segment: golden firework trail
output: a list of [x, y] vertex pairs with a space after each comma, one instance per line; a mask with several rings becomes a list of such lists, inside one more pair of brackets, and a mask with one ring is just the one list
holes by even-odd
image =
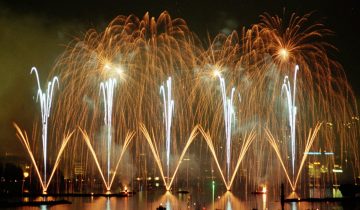
[[[134, 16], [118, 16], [101, 32], [92, 29], [69, 44], [64, 52], [58, 59], [49, 76], [57, 75], [62, 84], [56, 95], [62, 99], [53, 105], [48, 133], [50, 141], [48, 147], [55, 151], [64, 134], [81, 128], [81, 132], [73, 132], [72, 139], [86, 139], [70, 141], [69, 146], [62, 156], [61, 167], [68, 168], [79, 162], [88, 169], [85, 176], [92, 177], [101, 167], [114, 168], [119, 161], [119, 153], [128, 149], [129, 158], [137, 163], [141, 154], [154, 161], [149, 165], [156, 165], [167, 189], [172, 186], [184, 153], [193, 153], [192, 148], [201, 150], [201, 143], [196, 136], [200, 132], [207, 145], [199, 158], [212, 157], [228, 190], [236, 182], [235, 175], [224, 177], [223, 171], [229, 171], [228, 175], [245, 170], [251, 187], [256, 186], [262, 180], [271, 180], [272, 188], [278, 190], [282, 177], [277, 175], [282, 171], [293, 170], [293, 175], [289, 178], [289, 184], [293, 190], [301, 183], [301, 176], [307, 175], [300, 172], [306, 163], [306, 151], [332, 151], [341, 158], [329, 157], [325, 161], [328, 165], [351, 163], [354, 179], [360, 175], [359, 146], [359, 115], [355, 97], [342, 67], [332, 56], [335, 48], [325, 40], [333, 33], [323, 25], [313, 20], [310, 14], [299, 16], [292, 14], [288, 19], [266, 14], [260, 15], [260, 21], [249, 28], [209, 37], [208, 42], [203, 42], [187, 25], [183, 19], [171, 17], [166, 11], [158, 17], [152, 17], [147, 13], [141, 18]], [[117, 82], [114, 91], [122, 94], [114, 94], [111, 118], [111, 156], [96, 149], [103, 147], [103, 100], [99, 93], [99, 83], [113, 77]], [[231, 93], [233, 88], [241, 91], [241, 101], [232, 100], [231, 122], [224, 120], [224, 102], [222, 92]], [[163, 88], [162, 97], [171, 93], [164, 103], [159, 103], [159, 85], [171, 75], [171, 92]], [[285, 87], [291, 95], [290, 106], [293, 113], [290, 120], [281, 95]], [[284, 85], [284, 77], [292, 74], [297, 65], [301, 72], [296, 78], [296, 95], [295, 84], [290, 88], [288, 79]], [[227, 85], [219, 91], [219, 83], [213, 79], [214, 68], [218, 70]], [[28, 145], [35, 159], [41, 156], [36, 147]], [[336, 175], [329, 170], [327, 174], [329, 182], [336, 183]], [[167, 125], [164, 126], [164, 108], [167, 104]], [[107, 176], [104, 182], [106, 190], [112, 185]], [[231, 136], [231, 143], [223, 141], [224, 137]], [[294, 145], [289, 148], [289, 132]], [[99, 163], [87, 160], [96, 156]], [[129, 137], [128, 131], [134, 131], [137, 135]], [[176, 110], [170, 104], [176, 98]], [[300, 103], [302, 112], [294, 111]], [[148, 169], [142, 168], [133, 173], [139, 173]], [[37, 132], [33, 132], [33, 139], [37, 139]], [[134, 146], [127, 146], [131, 138]], [[285, 158], [288, 154], [292, 156], [291, 160]], [[164, 172], [163, 163], [169, 172]], [[33, 131], [37, 129], [35, 121]], [[321, 128], [318, 122], [323, 122]]]

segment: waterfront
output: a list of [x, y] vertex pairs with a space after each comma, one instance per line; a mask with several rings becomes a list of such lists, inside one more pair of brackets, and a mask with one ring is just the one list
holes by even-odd
[[[133, 197], [110, 197], [100, 196], [78, 197], [74, 196], [64, 197], [47, 197], [46, 200], [57, 200], [64, 199], [70, 201], [72, 204], [63, 204], [51, 206], [29, 206], [17, 207], [16, 209], [28, 210], [37, 209], [67, 210], [78, 209], [85, 209], [89, 210], [102, 209], [110, 210], [119, 209], [129, 210], [136, 209], [157, 209], [160, 205], [169, 209], [173, 210], [188, 209], [224, 209], [228, 210], [237, 209], [270, 209], [281, 209], [280, 198], [275, 198], [270, 195], [265, 194], [257, 195], [252, 194], [246, 195], [236, 195], [231, 192], [200, 192], [185, 194], [166, 192], [160, 190], [156, 191], [144, 191], [136, 193]], [[359, 202], [353, 202], [349, 203], [348, 200], [341, 202], [293, 202], [284, 204], [284, 209], [289, 210], [326, 209], [338, 210], [347, 209], [360, 209]], [[42, 197], [35, 198], [33, 199], [38, 201], [46, 199]], [[29, 201], [29, 198], [24, 198], [24, 201]], [[15, 209], [13, 208], [3, 208], [6, 209]]]

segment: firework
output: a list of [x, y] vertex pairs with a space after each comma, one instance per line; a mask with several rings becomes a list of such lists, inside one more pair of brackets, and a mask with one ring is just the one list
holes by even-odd
[[[63, 167], [68, 168], [79, 162], [88, 169], [86, 176], [92, 177], [104, 165], [108, 171], [116, 168], [125, 150], [129, 150], [127, 158], [138, 162], [141, 154], [158, 168], [153, 174], [160, 173], [166, 189], [170, 189], [185, 153], [194, 154], [201, 160], [213, 157], [211, 161], [204, 161], [216, 166], [227, 189], [237, 182], [235, 176], [238, 171], [245, 171], [252, 187], [265, 180], [273, 180], [268, 189], [278, 189], [282, 179], [287, 179], [293, 191], [305, 174], [301, 172], [307, 158], [303, 151], [330, 151], [340, 155], [339, 159], [328, 156], [326, 162], [332, 165], [350, 160], [355, 178], [360, 173], [358, 157], [359, 144], [356, 140], [359, 133], [358, 111], [354, 95], [347, 81], [341, 65], [328, 55], [335, 49], [324, 40], [332, 33], [320, 23], [311, 23], [311, 15], [297, 16], [292, 14], [289, 20], [267, 14], [261, 16], [260, 22], [247, 29], [227, 35], [219, 34], [204, 43], [191, 31], [182, 18], [172, 19], [166, 11], [156, 19], [146, 14], [142, 19], [133, 15], [116, 17], [102, 33], [90, 29], [84, 36], [71, 43], [55, 65], [49, 77], [58, 75], [62, 85], [57, 94], [62, 100], [54, 104], [50, 136], [56, 141], [63, 139], [63, 133], [80, 127], [82, 131], [73, 133], [73, 139], [85, 139], [85, 141], [72, 141], [68, 152], [64, 153]], [[118, 82], [113, 91], [121, 94], [112, 94], [112, 108], [104, 106], [107, 131], [107, 152], [103, 153], [93, 148], [102, 148], [102, 125], [104, 112], [101, 105], [104, 101], [98, 92], [98, 84], [112, 77]], [[294, 77], [292, 87], [289, 79], [284, 80], [285, 75], [291, 75], [298, 67], [302, 72]], [[112, 178], [108, 175], [102, 178], [107, 189], [111, 188]], [[171, 75], [171, 79], [160, 90], [163, 102], [159, 101], [159, 85]], [[214, 69], [219, 70], [220, 92], [218, 83], [213, 80]], [[241, 100], [233, 100], [235, 90], [241, 90]], [[336, 175], [328, 171], [329, 182], [336, 183]], [[136, 168], [135, 173], [147, 175], [147, 168]], [[283, 93], [288, 96], [288, 109], [284, 109]], [[88, 161], [89, 157], [97, 157], [99, 161]], [[128, 147], [129, 139], [133, 139], [133, 147]], [[301, 103], [301, 112], [296, 110]], [[204, 141], [207, 148], [201, 147]], [[292, 175], [287, 172], [291, 167]], [[198, 130], [202, 135], [197, 136]]]

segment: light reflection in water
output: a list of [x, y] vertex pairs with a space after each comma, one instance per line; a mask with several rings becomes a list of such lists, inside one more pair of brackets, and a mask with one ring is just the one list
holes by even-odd
[[174, 196], [171, 192], [167, 191], [166, 193], [161, 196], [154, 202], [154, 206], [165, 206], [167, 210], [171, 210], [172, 208], [173, 207], [178, 206], [182, 206], [182, 208], [185, 208], [187, 206], [183, 203], [181, 203], [181, 201]]
[[110, 202], [110, 198], [107, 198], [106, 203], [106, 210], [111, 210]]
[[[230, 210], [244, 209], [273, 210], [281, 209], [281, 205], [279, 201], [273, 201], [277, 199], [266, 194], [260, 195], [251, 195], [247, 197], [250, 199], [245, 199], [241, 196], [236, 195], [231, 192], [226, 192], [219, 195], [215, 187], [210, 189], [208, 194], [194, 192], [190, 194], [180, 194], [168, 192], [164, 193], [160, 191], [139, 192], [132, 197], [109, 197], [71, 197], [57, 198], [53, 197], [46, 199], [57, 200], [65, 199], [72, 202], [72, 204], [48, 206], [43, 205], [38, 207], [21, 207], [16, 209], [21, 210], [33, 210], [37, 209], [46, 210], [50, 209], [53, 210], [96, 210], [100, 209], [113, 210], [121, 209], [124, 210], [147, 209], [153, 210], [157, 208], [161, 205], [168, 210], [181, 209], [188, 209], [194, 210], [198, 209], [215, 210], [215, 209]], [[343, 209], [340, 203], [327, 203], [296, 202], [292, 203], [285, 203], [284, 210], [296, 210], [319, 209]], [[33, 200], [41, 200], [44, 198], [40, 197]]]
[[167, 198], [166, 205], [166, 209], [167, 209], [171, 210], [171, 205], [169, 200]]
[[215, 209], [214, 205], [215, 199], [215, 183], [216, 182], [212, 181], [212, 209]]
[[231, 205], [231, 203], [229, 197], [227, 197], [227, 199], [226, 210], [232, 210]]
[[223, 194], [224, 195], [218, 197], [214, 203], [210, 205], [208, 205], [206, 209], [224, 209], [228, 210], [237, 209], [247, 209], [249, 208], [245, 206], [243, 202], [242, 202], [235, 196], [229, 191]]
[[265, 194], [260, 195], [262, 196], [262, 209], [265, 210], [267, 209], [267, 195]]

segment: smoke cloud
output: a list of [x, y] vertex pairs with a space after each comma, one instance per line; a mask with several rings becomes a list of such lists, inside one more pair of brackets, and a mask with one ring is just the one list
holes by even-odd
[[30, 75], [30, 71], [33, 66], [37, 67], [42, 85], [44, 87], [48, 78], [48, 74], [57, 58], [65, 48], [65, 45], [72, 39], [76, 28], [78, 32], [81, 25], [29, 14], [22, 14], [0, 7], [0, 27], [2, 32], [0, 34], [0, 75], [0, 145], [0, 157], [6, 153], [12, 153], [22, 151], [21, 143], [16, 138], [12, 122], [18, 123], [20, 127], [24, 129], [31, 135], [33, 121], [40, 116], [40, 109], [36, 99], [36, 82], [34, 75]]

